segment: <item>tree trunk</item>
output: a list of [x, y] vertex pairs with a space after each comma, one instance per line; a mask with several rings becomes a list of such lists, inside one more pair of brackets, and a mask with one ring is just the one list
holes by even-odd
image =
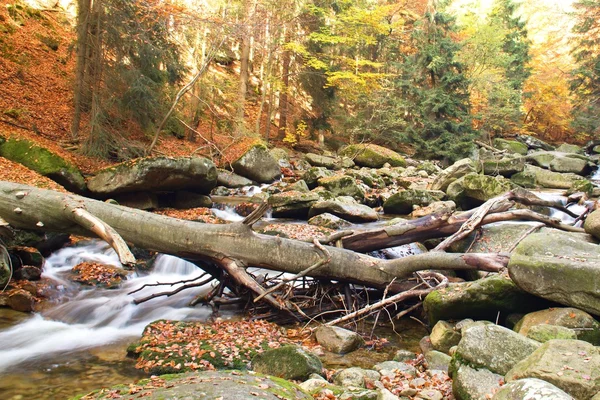
[[[323, 260], [323, 252], [316, 246], [310, 243], [254, 233], [249, 223], [238, 223], [226, 225], [212, 225], [177, 219], [67, 194], [35, 188], [15, 183], [0, 181], [0, 217], [16, 228], [25, 229], [55, 231], [89, 236], [90, 232], [74, 221], [71, 215], [74, 203], [115, 230], [125, 241], [146, 249], [174, 255], [193, 260], [208, 260], [220, 265], [234, 261], [243, 267], [252, 266], [298, 274]], [[360, 284], [382, 289], [394, 279], [405, 277], [416, 271], [431, 269], [447, 270], [464, 269], [479, 269], [487, 271], [498, 271], [507, 266], [508, 256], [496, 254], [450, 254], [442, 252], [432, 252], [394, 260], [383, 260], [338, 247], [325, 246], [329, 256], [327, 262], [310, 272], [310, 276]]]
[[71, 128], [71, 133], [73, 140], [78, 139], [79, 135], [79, 130], [84, 96], [83, 91], [87, 90], [84, 80], [86, 68], [87, 41], [90, 7], [91, 0], [78, 0], [77, 30], [77, 43], [76, 66], [74, 96], [74, 113]]
[[238, 95], [238, 101], [236, 115], [236, 127], [235, 131], [236, 135], [241, 136], [245, 130], [245, 105], [248, 86], [249, 74], [249, 64], [251, 48], [251, 33], [250, 28], [252, 24], [254, 13], [254, 2], [250, 1], [245, 1], [246, 25], [242, 32], [242, 40], [240, 64], [240, 79]]
[[[282, 88], [279, 103], [279, 110], [280, 114], [278, 136], [279, 140], [285, 138], [286, 132], [289, 107], [288, 90], [289, 92], [289, 81], [291, 58], [291, 51], [284, 49], [282, 60]], [[290, 41], [290, 34], [288, 29], [285, 35], [284, 45]]]

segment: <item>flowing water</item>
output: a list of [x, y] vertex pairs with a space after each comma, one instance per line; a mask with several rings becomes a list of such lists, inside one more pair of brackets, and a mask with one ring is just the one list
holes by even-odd
[[[151, 286], [131, 296], [127, 293], [144, 285], [159, 282], [173, 283], [198, 277], [202, 273], [195, 265], [174, 257], [163, 255], [158, 256], [153, 271], [146, 274], [134, 273], [117, 289], [92, 288], [85, 290], [68, 280], [66, 276], [72, 267], [84, 261], [95, 261], [120, 266], [117, 255], [103, 242], [95, 241], [88, 244], [62, 249], [46, 259], [43, 276], [54, 282], [59, 294], [56, 304], [46, 310], [32, 316], [9, 328], [0, 331], [0, 394], [2, 399], [53, 399], [68, 398], [82, 392], [89, 391], [100, 386], [130, 382], [143, 376], [134, 367], [134, 361], [125, 358], [125, 349], [128, 343], [135, 341], [148, 323], [158, 319], [205, 320], [210, 316], [211, 310], [205, 307], [186, 307], [190, 300], [208, 289], [210, 285], [187, 290], [170, 297], [160, 297], [138, 305], [133, 304], [134, 299], [177, 288], [178, 284], [171, 286]], [[15, 312], [7, 312], [4, 318], [14, 316]]]

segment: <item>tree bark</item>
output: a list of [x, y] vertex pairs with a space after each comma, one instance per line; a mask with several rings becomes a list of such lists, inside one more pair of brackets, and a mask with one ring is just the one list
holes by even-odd
[[[84, 235], [91, 234], [71, 219], [70, 205], [76, 204], [109, 225], [126, 241], [140, 247], [193, 260], [209, 260], [219, 265], [234, 259], [242, 267], [253, 266], [297, 274], [322, 260], [322, 253], [311, 243], [259, 234], [253, 231], [249, 224], [239, 223], [224, 225], [201, 224], [193, 221], [181, 220], [72, 195], [30, 187], [25, 185], [0, 181], [0, 217], [16, 228], [39, 230], [41, 221], [45, 230]], [[338, 247], [325, 246], [330, 256], [329, 262], [309, 274], [313, 277], [356, 283], [382, 289], [395, 278], [405, 277], [416, 271], [431, 269], [447, 270], [464, 269], [478, 269], [488, 271], [498, 271], [507, 266], [508, 257], [500, 254], [449, 254], [441, 252], [426, 253], [395, 260], [383, 260]]]
[[78, 0], [77, 30], [77, 42], [76, 65], [74, 97], [74, 113], [71, 128], [71, 135], [74, 140], [79, 138], [79, 130], [84, 96], [83, 91], [87, 90], [84, 79], [86, 68], [87, 41], [90, 7], [90, 0]]

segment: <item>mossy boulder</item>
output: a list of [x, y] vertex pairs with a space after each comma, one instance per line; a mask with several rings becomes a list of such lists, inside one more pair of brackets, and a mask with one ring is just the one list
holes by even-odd
[[531, 329], [537, 326], [549, 324], [552, 326], [557, 326], [571, 329], [577, 333], [577, 339], [583, 340], [595, 345], [600, 345], [600, 324], [590, 314], [576, 308], [568, 307], [557, 307], [538, 311], [526, 314], [515, 326], [514, 330], [520, 334], [528, 336]]
[[306, 217], [311, 206], [321, 199], [318, 194], [311, 192], [293, 191], [287, 191], [273, 195], [268, 198], [268, 203], [272, 206], [273, 217], [297, 217], [302, 218]]
[[582, 176], [587, 174], [590, 169], [588, 164], [588, 160], [579, 158], [571, 157], [557, 157], [551, 161], [549, 166], [550, 170], [557, 172], [564, 173], [574, 173]]
[[413, 189], [409, 189], [395, 193], [386, 200], [383, 206], [384, 212], [387, 214], [410, 214], [413, 210], [413, 206], [427, 206], [433, 203], [433, 202], [442, 200], [445, 195], [442, 191], [425, 190]]
[[539, 342], [544, 343], [550, 340], [557, 339], [564, 339], [573, 340], [577, 339], [577, 333], [572, 329], [560, 326], [555, 325], [543, 324], [531, 326], [526, 336], [529, 338]]
[[371, 170], [366, 168], [363, 168], [359, 170], [348, 170], [345, 174], [363, 182], [366, 185], [372, 188], [383, 188], [387, 185], [385, 181], [375, 170]]
[[573, 173], [563, 173], [555, 172], [531, 165], [526, 165], [525, 170], [521, 173], [516, 174], [511, 177], [511, 180], [516, 184], [523, 187], [537, 187], [559, 189], [569, 189], [573, 184], [575, 182], [582, 179], [582, 177]]
[[434, 326], [432, 330], [430, 335], [430, 339], [434, 349], [440, 351], [444, 353], [448, 353], [449, 349], [459, 343], [461, 338], [461, 335], [459, 331], [457, 331], [453, 325], [446, 321], [438, 321]]
[[507, 192], [513, 188], [513, 183], [509, 180], [501, 176], [494, 177], [486, 175], [482, 175], [475, 173], [470, 173], [455, 181], [449, 186], [446, 192], [450, 200], [454, 201], [457, 205], [463, 209], [467, 209], [478, 206], [490, 199]]
[[503, 138], [495, 138], [493, 142], [493, 146], [498, 149], [508, 151], [508, 152], [522, 155], [526, 155], [528, 151], [528, 146], [525, 144], [518, 141], [502, 139]]
[[428, 189], [446, 191], [451, 183], [455, 182], [458, 179], [468, 174], [478, 172], [478, 166], [473, 160], [466, 158], [456, 162], [451, 166], [440, 172], [438, 175], [430, 185]]
[[582, 179], [580, 180], [574, 181], [571, 186], [567, 191], [567, 195], [570, 195], [575, 193], [582, 192], [588, 195], [588, 196], [592, 196], [593, 193], [595, 188], [594, 184], [586, 179]]
[[303, 174], [302, 179], [305, 181], [309, 188], [314, 188], [318, 186], [318, 181], [322, 178], [334, 176], [334, 172], [327, 169], [323, 167], [311, 167]]
[[340, 155], [352, 158], [357, 165], [366, 167], [377, 168], [381, 168], [387, 163], [394, 167], [402, 167], [406, 166], [406, 161], [402, 156], [395, 152], [384, 147], [372, 144], [357, 144], [353, 145], [349, 145], [340, 151]]
[[498, 160], [492, 159], [483, 161], [483, 171], [485, 175], [489, 175], [493, 176], [500, 175], [506, 177], [510, 177], [515, 174], [524, 171], [525, 165], [525, 159], [522, 157], [506, 157]]
[[566, 143], [564, 143], [557, 147], [556, 150], [558, 152], [570, 153], [579, 154], [583, 154], [583, 148], [577, 145], [570, 144]]
[[237, 160], [232, 165], [234, 171], [238, 174], [260, 183], [270, 183], [282, 177], [280, 167], [277, 161], [263, 144], [258, 144], [253, 146]]
[[305, 160], [309, 162], [312, 166], [319, 167], [324, 167], [330, 169], [334, 169], [337, 165], [337, 161], [335, 158], [316, 154], [312, 153], [308, 153], [304, 155]]
[[516, 139], [520, 142], [528, 146], [529, 149], [539, 149], [543, 150], [550, 151], [554, 150], [554, 146], [551, 145], [535, 137], [528, 135], [517, 135]]
[[144, 191], [150, 192], [184, 190], [190, 190], [200, 193], [207, 194], [215, 187], [217, 180], [217, 170], [213, 162], [203, 157], [158, 157], [140, 159], [123, 163], [100, 171], [88, 181], [88, 187], [90, 191], [100, 196], [108, 197], [117, 194]]
[[351, 222], [373, 222], [379, 219], [377, 212], [365, 205], [342, 201], [338, 200], [332, 200], [320, 201], [314, 204], [309, 211], [308, 217], [313, 217], [320, 214], [329, 213]]
[[504, 317], [511, 313], [538, 310], [548, 305], [548, 303], [525, 292], [519, 288], [509, 279], [501, 275], [494, 275], [474, 282], [452, 283], [446, 288], [434, 291], [427, 295], [424, 302], [424, 308], [428, 316], [430, 325], [442, 319], [459, 319], [468, 318], [496, 320], [500, 311], [500, 316]]
[[557, 339], [546, 342], [507, 372], [506, 377], [507, 382], [527, 378], [537, 378], [548, 382], [558, 387], [577, 399], [589, 399], [600, 391], [600, 349], [587, 342], [576, 340], [563, 340]]
[[323, 367], [318, 357], [298, 346], [292, 345], [288, 345], [276, 349], [272, 349], [257, 355], [252, 360], [252, 369], [257, 372], [278, 377], [285, 379], [302, 380], [307, 380], [312, 373], [321, 374]]
[[335, 195], [336, 196], [349, 196], [361, 202], [364, 201], [365, 195], [365, 191], [361, 188], [353, 177], [345, 175], [336, 175], [329, 177], [323, 177], [318, 180], [318, 184]]
[[460, 253], [466, 252], [481, 253], [509, 253], [514, 246], [520, 241], [525, 234], [531, 230], [532, 225], [523, 221], [522, 223], [499, 224], [490, 224], [479, 227], [478, 232], [473, 232], [463, 239], [453, 243], [450, 247], [450, 251]]
[[229, 188], [238, 188], [253, 185], [254, 182], [248, 179], [233, 172], [222, 169], [217, 169], [217, 186], [223, 186]]
[[600, 294], [596, 284], [600, 279], [600, 246], [588, 242], [576, 235], [570, 233], [548, 229], [544, 229], [540, 232], [528, 236], [517, 246], [511, 256], [508, 267], [511, 278], [520, 287], [524, 290], [535, 295], [564, 305], [582, 309], [595, 315], [600, 315]]
[[584, 224], [584, 228], [587, 233], [593, 236], [600, 241], [600, 210], [595, 210], [587, 216], [586, 220]]
[[0, 135], [0, 156], [21, 164], [34, 171], [53, 180], [69, 190], [78, 193], [84, 193], [87, 191], [85, 180], [79, 170], [72, 163], [44, 148], [28, 140], [14, 137], [5, 138]]

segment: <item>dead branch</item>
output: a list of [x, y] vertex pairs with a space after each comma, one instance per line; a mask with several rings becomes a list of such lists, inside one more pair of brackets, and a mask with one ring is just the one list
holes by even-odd
[[[174, 286], [178, 284], [182, 284], [196, 281], [197, 280], [202, 278], [208, 274], [204, 273], [199, 276], [194, 278], [193, 278], [185, 280], [182, 280], [170, 283], [159, 282], [153, 283], [145, 284], [138, 288], [130, 292], [128, 292], [128, 296], [136, 293], [148, 287], [165, 286]], [[211, 280], [213, 279], [211, 276]]]
[[194, 283], [189, 283], [181, 286], [171, 291], [167, 291], [153, 294], [143, 298], [134, 300], [133, 303], [137, 305], [148, 301], [152, 299], [164, 296], [170, 297], [180, 292], [191, 288], [198, 287], [205, 285], [212, 281], [214, 279], [211, 277], [202, 281]]

